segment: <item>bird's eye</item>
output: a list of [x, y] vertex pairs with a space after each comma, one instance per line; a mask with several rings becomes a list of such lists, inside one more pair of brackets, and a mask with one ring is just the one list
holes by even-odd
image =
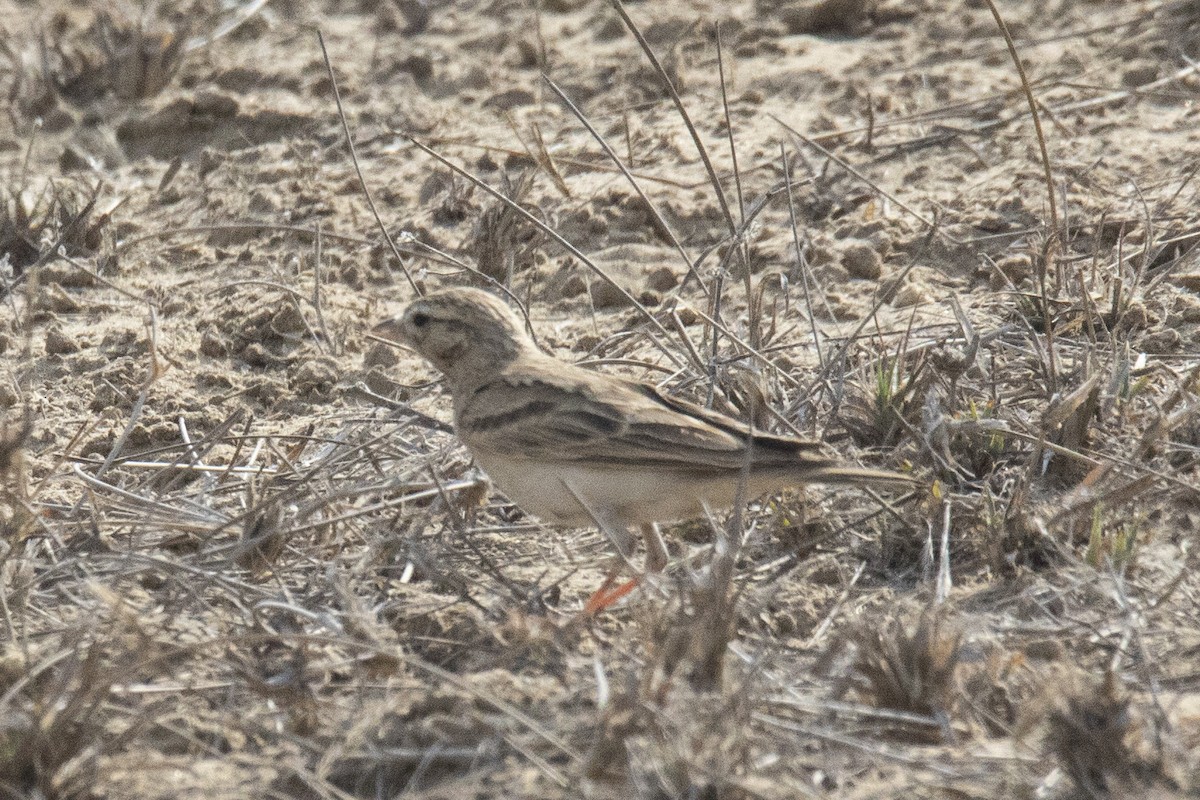
[[424, 328], [430, 321], [430, 316], [423, 312], [417, 312], [412, 315], [410, 319], [413, 325], [418, 328]]

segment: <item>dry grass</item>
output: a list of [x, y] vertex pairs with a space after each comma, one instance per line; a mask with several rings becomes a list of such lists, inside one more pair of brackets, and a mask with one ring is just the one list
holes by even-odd
[[882, 626], [862, 625], [848, 636], [857, 649], [853, 669], [859, 679], [859, 690], [877, 707], [933, 718], [939, 722], [945, 733], [949, 735], [949, 721], [959, 691], [954, 675], [959, 662], [962, 634], [937, 610], [927, 610], [920, 618], [911, 634], [894, 620]]
[[[534, 251], [542, 243], [542, 237], [517, 214], [509, 203], [494, 202], [480, 212], [472, 239], [466, 247], [480, 272], [496, 281], [511, 285], [515, 273], [532, 267]], [[507, 173], [502, 174], [501, 190], [512, 203], [521, 203], [533, 185], [534, 172], [525, 172], [512, 181]]]
[[[2, 48], [9, 61], [8, 99], [26, 120], [37, 119], [54, 131], [70, 125], [76, 109], [95, 109], [111, 97], [125, 105], [156, 96], [168, 85], [179, 68], [187, 47], [187, 25], [176, 26], [155, 17], [151, 8], [137, 10], [118, 4], [85, 17], [67, 9], [44, 16], [32, 15], [9, 23], [24, 30]], [[29, 47], [22, 47], [16, 42], [27, 42]]]
[[[401, 32], [352, 10], [322, 23], [342, 97], [341, 128], [317, 45], [278, 15], [182, 63], [177, 33], [95, 18], [50, 39], [43, 87], [72, 102], [176, 92], [172, 81], [244, 92], [243, 108], [283, 95], [320, 110], [315, 139], [207, 151], [169, 166], [147, 158], [106, 177], [126, 210], [111, 221], [95, 209], [98, 192], [45, 180], [60, 151], [28, 140], [0, 154], [45, 193], [9, 192], [0, 231], [12, 275], [0, 321], [0, 796], [70, 797], [1185, 797], [1200, 786], [1199, 371], [1194, 165], [1174, 150], [1150, 167], [1104, 131], [1144, 132], [1151, 99], [1168, 129], [1194, 84], [1136, 82], [1100, 104], [1090, 79], [1004, 8], [1043, 111], [1057, 226], [1046, 202], [1045, 164], [1028, 161], [1034, 140], [1019, 82], [985, 7], [937, 18], [952, 54], [923, 35], [936, 4], [805, 4], [805, 19], [856, 50], [871, 87], [825, 72], [810, 97], [789, 99], [825, 117], [800, 139], [767, 122], [796, 78], [769, 73], [796, 39], [777, 3], [720, 24], [722, 74], [715, 31], [662, 7], [630, 6], [625, 19], [594, 5], [550, 2], [516, 20], [514, 42], [432, 39], [441, 53], [471, 52], [534, 98], [478, 132], [451, 115], [474, 110], [484, 81], [451, 56], [431, 60], [422, 91], [392, 54], [428, 46], [422, 37], [448, 37], [440, 12]], [[818, 435], [863, 464], [906, 470], [921, 482], [910, 497], [808, 487], [668, 531], [676, 559], [624, 601], [596, 619], [580, 614], [610, 558], [598, 532], [542, 528], [490, 490], [446, 426], [446, 399], [430, 371], [408, 354], [372, 349], [366, 323], [395, 311], [410, 287], [362, 264], [397, 228], [412, 288], [478, 280], [478, 271], [528, 304], [533, 328], [560, 355], [660, 381], [665, 388], [767, 427]], [[1185, 3], [1156, 3], [1148, 25], [1123, 22], [1121, 3], [1080, 4], [1070, 30], [1049, 30], [1103, 74], [1185, 70], [1172, 46], [1193, 39]], [[570, 30], [596, 36], [605, 74], [575, 73]], [[552, 278], [584, 268], [611, 289], [610, 307]], [[572, 116], [533, 93], [530, 63], [553, 74]], [[28, 73], [17, 80], [19, 131], [40, 112]], [[590, 233], [598, 259], [554, 237], [554, 225]], [[72, 35], [107, 42], [102, 60], [73, 55]], [[498, 161], [538, 166], [510, 185]], [[274, 72], [255, 48], [269, 44], [284, 66]], [[78, 345], [43, 347], [52, 327]]]
[[70, 256], [92, 256], [100, 250], [104, 229], [109, 221], [109, 213], [98, 213], [96, 207], [101, 188], [99, 184], [89, 189], [68, 183], [61, 184], [49, 183], [36, 192], [31, 188], [21, 187], [8, 189], [0, 205], [0, 257], [6, 260], [15, 278], [30, 268], [53, 259], [61, 252]]

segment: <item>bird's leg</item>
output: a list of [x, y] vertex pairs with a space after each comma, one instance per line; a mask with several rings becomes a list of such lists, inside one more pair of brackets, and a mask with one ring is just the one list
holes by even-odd
[[[582, 494], [564, 480], [562, 486], [572, 494], [580, 505], [592, 518], [618, 550], [617, 565], [609, 571], [603, 584], [591, 596], [585, 605], [584, 615], [593, 615], [609, 607], [631, 592], [639, 583], [639, 578], [633, 578], [620, 586], [612, 588], [623, 564], [632, 566], [629, 556], [634, 541], [627, 526], [616, 515], [591, 506]], [[647, 551], [646, 571], [659, 572], [663, 570], [670, 558], [656, 523], [642, 523], [641, 530]]]
[[646, 550], [646, 572], [661, 572], [666, 566], [669, 560], [669, 555], [664, 541], [656, 523], [650, 522], [641, 524], [641, 530]]
[[606, 610], [631, 592], [639, 583], [638, 578], [633, 578], [618, 586], [614, 587], [618, 574], [614, 571], [608, 574], [602, 584], [589, 598], [584, 607], [583, 612], [585, 616], [592, 616]]
[[632, 591], [637, 585], [636, 578], [614, 587], [623, 566], [629, 563], [629, 554], [633, 544], [633, 538], [627, 528], [607, 521], [597, 520], [602, 530], [618, 550], [615, 562], [609, 569], [604, 582], [589, 598], [584, 607], [584, 615], [591, 616], [607, 609]]
[[[636, 577], [614, 588], [620, 565], [610, 572], [602, 585], [589, 599], [585, 607], [585, 613], [590, 615], [605, 610], [630, 593], [641, 581]], [[640, 526], [646, 550], [646, 573], [660, 573], [666, 566], [669, 560], [669, 554], [656, 523], [644, 523]], [[622, 560], [627, 560], [627, 554], [622, 546]], [[615, 542], [620, 540], [610, 532], [610, 536]], [[623, 543], [628, 546], [628, 531]]]

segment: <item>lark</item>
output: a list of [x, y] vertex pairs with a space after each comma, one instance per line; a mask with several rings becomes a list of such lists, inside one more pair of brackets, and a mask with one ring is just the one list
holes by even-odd
[[435, 292], [413, 302], [401, 316], [375, 327], [377, 335], [412, 347], [442, 373], [453, 399], [455, 432], [496, 486], [523, 510], [551, 524], [579, 527], [597, 524], [627, 557], [634, 540], [630, 529], [639, 528], [645, 543], [647, 571], [661, 571], [669, 558], [657, 523], [692, 518], [787, 487], [813, 483], [912, 485], [911, 479], [895, 473], [849, 466], [826, 454], [818, 441], [756, 432], [738, 420], [669, 395], [647, 383], [588, 370], [544, 354], [526, 330], [523, 319], [495, 295], [473, 288], [455, 288]]

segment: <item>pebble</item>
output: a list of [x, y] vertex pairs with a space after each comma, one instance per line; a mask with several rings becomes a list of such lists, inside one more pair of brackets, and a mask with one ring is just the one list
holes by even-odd
[[883, 264], [882, 257], [869, 243], [860, 241], [852, 241], [843, 247], [841, 254], [841, 264], [852, 277], [871, 280], [879, 279], [883, 273]]
[[380, 342], [376, 342], [368, 350], [364, 356], [363, 361], [364, 367], [369, 368], [373, 367], [388, 368], [396, 366], [399, 361], [395, 348]]
[[213, 358], [224, 357], [227, 353], [227, 347], [223, 339], [216, 331], [209, 329], [202, 334], [200, 345], [200, 350], [201, 354]]
[[891, 305], [895, 308], [907, 308], [923, 304], [929, 302], [929, 298], [924, 288], [917, 284], [909, 283], [899, 289], [892, 300]]
[[46, 331], [45, 345], [46, 353], [51, 354], [65, 355], [78, 352], [81, 348], [78, 342], [73, 338], [69, 336], [58, 326], [52, 326]]
[[591, 283], [591, 296], [594, 306], [598, 309], [621, 308], [631, 305], [629, 299], [617, 287], [606, 281], [598, 280]]
[[578, 273], [574, 273], [567, 277], [560, 286], [560, 296], [565, 299], [576, 297], [584, 293], [587, 289], [587, 284], [583, 277]]
[[678, 278], [673, 270], [664, 266], [654, 270], [647, 276], [647, 285], [652, 289], [659, 292], [665, 292], [675, 288], [678, 284]]

